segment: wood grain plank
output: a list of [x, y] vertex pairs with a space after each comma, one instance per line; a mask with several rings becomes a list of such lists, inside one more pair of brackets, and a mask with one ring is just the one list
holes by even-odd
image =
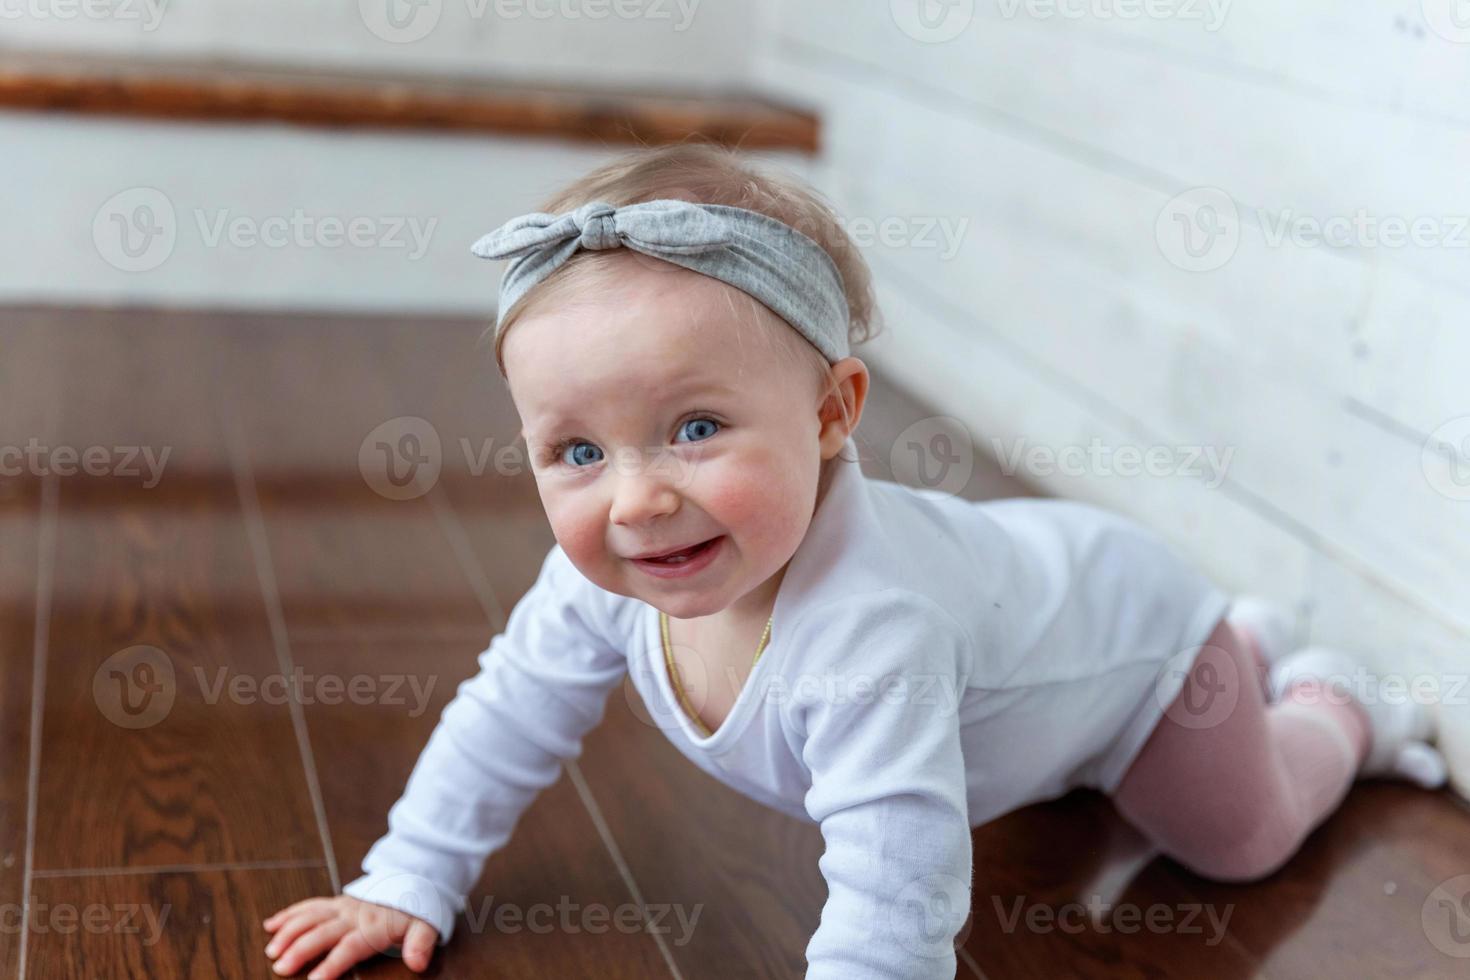
[[[238, 315], [225, 321], [220, 338], [228, 368], [223, 384], [240, 419], [237, 427], [265, 521], [285, 621], [291, 637], [315, 638], [358, 636], [368, 641], [389, 629], [443, 642], [486, 633], [492, 618], [470, 588], [429, 502], [410, 485], [400, 500], [388, 474], [408, 475], [419, 464], [398, 455], [400, 439], [420, 439], [415, 423], [385, 406], [378, 367], [386, 335], [404, 327], [350, 317], [323, 317], [304, 323], [284, 323]], [[298, 494], [298, 474], [313, 474], [316, 490], [304, 498]], [[437, 453], [427, 440], [420, 452]]]
[[[0, 361], [0, 477], [0, 665], [0, 743], [5, 747], [0, 756], [0, 909], [6, 917], [0, 932], [0, 976], [15, 976], [20, 966], [21, 933], [15, 926], [25, 896], [28, 832], [31, 826], [30, 801], [32, 705], [37, 653], [44, 655], [44, 636], [37, 633], [38, 605], [46, 600], [50, 539], [43, 541], [43, 480], [20, 455], [33, 438], [48, 445], [54, 416], [49, 367], [54, 363], [50, 334], [42, 323], [0, 317], [0, 348], [7, 353]], [[54, 485], [50, 499], [54, 522]]]
[[1185, 887], [1173, 865], [1152, 856], [1152, 847], [1115, 812], [1105, 795], [1080, 789], [1059, 799], [1022, 808], [974, 830], [975, 877], [970, 920], [961, 932], [965, 949], [988, 977], [1064, 974], [1081, 978], [1136, 978], [1190, 976], [1220, 978], [1264, 976], [1259, 957], [1243, 947], [1231, 930], [1239, 900], [1206, 902]]
[[[288, 709], [261, 687], [238, 697], [235, 681], [261, 683], [279, 673], [251, 551], [231, 484], [217, 479], [196, 481], [164, 507], [137, 502], [168, 487], [174, 470], [214, 473], [226, 466], [212, 410], [213, 350], [204, 322], [134, 313], [75, 317], [57, 335], [62, 375], [67, 378], [59, 444], [171, 448], [170, 462], [155, 487], [115, 474], [67, 477], [62, 480], [41, 758], [35, 867], [41, 871], [288, 859], [321, 860], [323, 853]], [[72, 511], [68, 504], [78, 496], [106, 497], [108, 506]]]
[[35, 883], [33, 916], [29, 938], [32, 959], [27, 975], [34, 980], [56, 980], [60, 978], [135, 977], [176, 980], [238, 980], [271, 976], [263, 951], [267, 938], [260, 922], [276, 908], [331, 889], [324, 868], [291, 868], [45, 878]]

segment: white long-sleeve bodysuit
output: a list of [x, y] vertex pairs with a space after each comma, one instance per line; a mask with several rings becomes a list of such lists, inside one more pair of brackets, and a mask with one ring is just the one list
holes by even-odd
[[1112, 792], [1182, 683], [1190, 658], [1228, 608], [1229, 597], [1150, 532], [1118, 515], [1078, 502], [1038, 499], [972, 502], [865, 477], [851, 438], [779, 588], [768, 644], [722, 724], [704, 738], [677, 702], [665, 664], [656, 607], [593, 586], [554, 545], [535, 580], [445, 711], [388, 818], [389, 832], [374, 844], [345, 893], [425, 917], [446, 942], [488, 855], [505, 844], [522, 810], [580, 753], [582, 736], [600, 721], [609, 692], [629, 676], [651, 716], [684, 754], [708, 773], [753, 799], [819, 825], [826, 846], [819, 862], [829, 895], [806, 950], [809, 980], [954, 977], [953, 941], [969, 909], [972, 866], [970, 829], [1023, 805], [1057, 797], [1079, 785]]

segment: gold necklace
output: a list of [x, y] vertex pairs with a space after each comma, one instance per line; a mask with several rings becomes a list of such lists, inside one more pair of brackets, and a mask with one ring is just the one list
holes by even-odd
[[[667, 614], [660, 610], [659, 614], [662, 643], [669, 677], [676, 695], [686, 714], [707, 738], [712, 732], [692, 708], [685, 695], [673, 659]], [[752, 669], [759, 660], [767, 645], [772, 627], [773, 615], [766, 624], [752, 664]]]

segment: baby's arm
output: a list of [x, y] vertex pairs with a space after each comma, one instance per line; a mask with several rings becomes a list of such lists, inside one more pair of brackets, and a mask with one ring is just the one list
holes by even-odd
[[480, 672], [462, 683], [436, 725], [407, 782], [406, 790], [388, 812], [388, 832], [372, 845], [363, 862], [364, 874], [342, 888], [346, 896], [407, 913], [433, 927], [441, 945], [450, 939], [455, 922], [489, 855], [506, 844], [518, 819], [540, 791], [557, 780], [563, 761], [580, 755], [582, 736], [600, 721], [609, 691], [627, 674], [626, 654], [609, 640], [598, 593], [556, 545], [544, 561], [536, 582], [511, 612], [505, 628], [479, 656]]
[[801, 704], [793, 721], [806, 732], [801, 755], [813, 778], [805, 809], [820, 825], [826, 846], [819, 863], [829, 891], [818, 928], [807, 946], [808, 980], [851, 980], [954, 977], [957, 968], [953, 940], [969, 914], [972, 862], [966, 779], [957, 706], [970, 670], [970, 646], [961, 626], [932, 601], [917, 594], [886, 592], [880, 605], [862, 596], [817, 608], [793, 636], [801, 643], [837, 644], [839, 696]]

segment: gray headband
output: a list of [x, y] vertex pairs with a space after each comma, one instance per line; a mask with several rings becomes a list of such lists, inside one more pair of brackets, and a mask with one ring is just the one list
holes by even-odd
[[513, 258], [500, 284], [497, 335], [506, 312], [527, 292], [573, 256], [578, 249], [602, 250], [623, 246], [727, 283], [758, 299], [811, 342], [832, 363], [848, 355], [849, 312], [840, 275], [828, 253], [810, 237], [769, 216], [741, 208], [671, 199], [661, 199], [619, 207], [595, 200], [559, 215], [538, 211], [513, 218], [475, 242], [470, 250], [479, 257], [494, 259]]

